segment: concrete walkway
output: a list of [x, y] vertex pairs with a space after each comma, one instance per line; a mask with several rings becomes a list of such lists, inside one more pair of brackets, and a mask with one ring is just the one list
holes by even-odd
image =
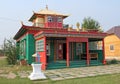
[[[97, 66], [85, 67], [75, 68], [71, 68], [59, 69], [49, 70], [43, 71], [44, 73], [47, 77], [48, 78], [52, 80], [62, 80], [74, 78], [78, 78], [85, 77], [94, 76], [108, 74], [120, 73], [120, 64], [114, 64], [116, 65], [111, 65]], [[11, 71], [0, 69], [0, 77], [1, 77], [9, 79], [15, 79], [17, 77], [24, 78], [28, 78], [28, 77], [32, 71], [18, 71], [15, 73]]]
[[112, 65], [98, 66], [87, 67], [73, 68], [69, 68], [61, 69], [49, 70], [43, 71], [48, 78], [52, 80], [61, 80], [73, 78], [78, 78], [83, 77], [94, 76], [108, 74], [120, 73], [120, 64], [114, 64], [116, 65]]

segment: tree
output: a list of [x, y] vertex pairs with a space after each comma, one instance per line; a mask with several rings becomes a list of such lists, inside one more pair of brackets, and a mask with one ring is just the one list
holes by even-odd
[[4, 52], [1, 48], [0, 51], [0, 56], [4, 56]]
[[83, 19], [82, 28], [86, 29], [84, 30], [91, 29], [96, 29], [97, 30], [98, 29], [99, 31], [100, 26], [99, 22], [95, 20], [90, 17], [85, 18]]
[[3, 46], [5, 55], [7, 58], [8, 65], [9, 64], [16, 64], [17, 60], [16, 59], [18, 55], [18, 51], [19, 51], [17, 47], [16, 46], [16, 42], [12, 39], [7, 40], [9, 39], [5, 39], [4, 42], [4, 48]]

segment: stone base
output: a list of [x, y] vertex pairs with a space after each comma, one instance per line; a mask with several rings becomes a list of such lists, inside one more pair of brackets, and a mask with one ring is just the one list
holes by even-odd
[[30, 77], [29, 75], [30, 80], [35, 80], [42, 79], [46, 79], [45, 75], [44, 74], [41, 70], [41, 68], [42, 64], [31, 64], [33, 69], [33, 71], [30, 75]]
[[42, 79], [46, 79], [45, 75], [41, 72], [42, 73], [31, 73], [30, 77], [29, 75], [30, 80], [35, 80]]

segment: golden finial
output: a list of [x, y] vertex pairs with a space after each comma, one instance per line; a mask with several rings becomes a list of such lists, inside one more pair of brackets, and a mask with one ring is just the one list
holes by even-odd
[[78, 21], [76, 24], [77, 28], [81, 27], [80, 26], [80, 23]]
[[23, 25], [23, 21], [21, 21], [22, 26]]
[[79, 29], [80, 26], [80, 23], [78, 22], [76, 23], [77, 29], [77, 31], [80, 31], [80, 27]]

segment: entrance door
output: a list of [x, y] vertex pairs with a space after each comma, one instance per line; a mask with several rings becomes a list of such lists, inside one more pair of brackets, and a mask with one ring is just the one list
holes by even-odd
[[61, 60], [66, 60], [66, 43], [59, 43], [58, 48], [58, 59]]
[[66, 60], [66, 43], [63, 43], [63, 59]]
[[63, 44], [61, 43], [59, 43], [58, 48], [58, 59], [61, 60], [63, 59]]

